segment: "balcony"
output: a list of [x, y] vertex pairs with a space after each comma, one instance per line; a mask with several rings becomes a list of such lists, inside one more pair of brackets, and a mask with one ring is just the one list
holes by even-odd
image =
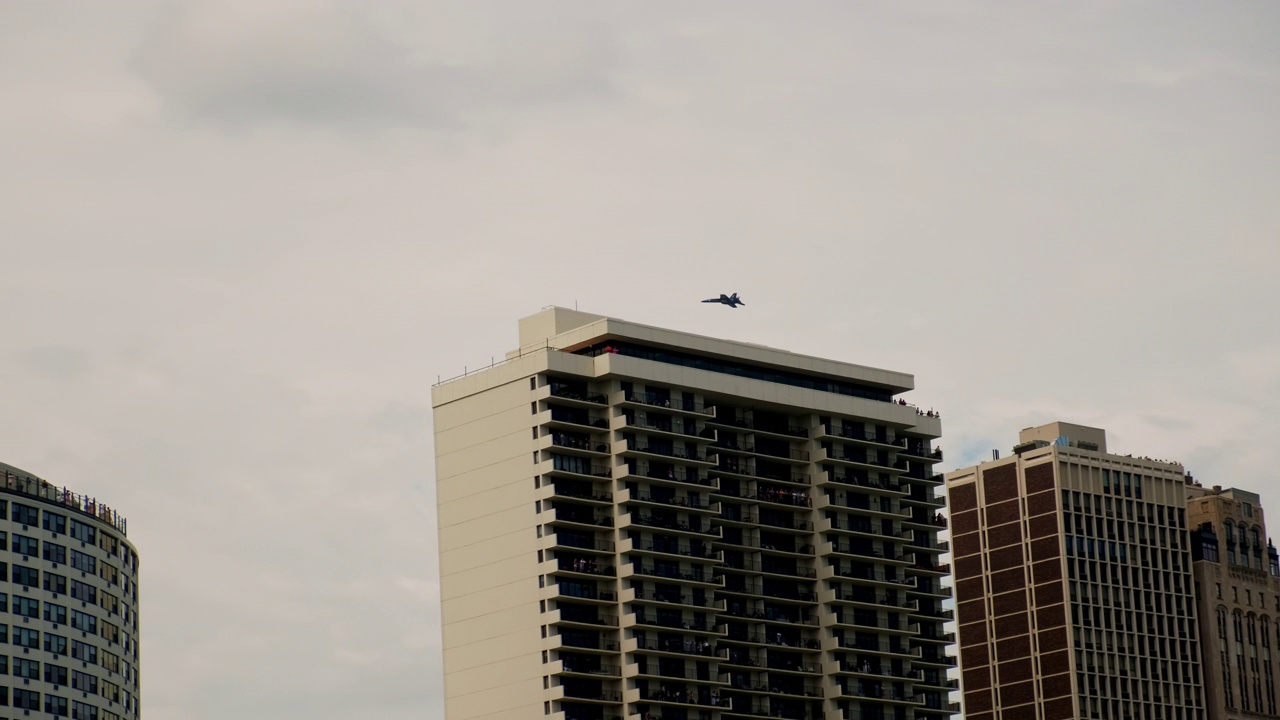
[[887, 554], [883, 550], [861, 546], [857, 546], [850, 543], [828, 542], [824, 544], [824, 554], [834, 554], [845, 555], [858, 560], [906, 566], [915, 563], [915, 556], [911, 553]]
[[559, 695], [565, 700], [586, 701], [598, 703], [621, 703], [622, 695], [620, 691], [577, 688], [567, 685], [560, 685], [558, 694], [553, 687], [552, 697]]
[[708, 546], [696, 546], [688, 544], [675, 542], [669, 539], [662, 538], [638, 539], [624, 538], [618, 546], [619, 553], [635, 552], [646, 554], [650, 553], [663, 555], [701, 560], [710, 560], [719, 561], [722, 556], [721, 552]]
[[674, 494], [643, 492], [644, 491], [632, 493], [629, 489], [624, 496], [619, 498], [619, 504], [632, 503], [639, 503], [681, 508], [689, 511], [714, 515], [718, 515], [720, 511], [720, 503], [713, 503], [703, 500], [700, 495], [676, 496]]
[[839, 518], [822, 518], [819, 522], [818, 532], [826, 532], [830, 531], [850, 533], [872, 537], [876, 539], [886, 538], [894, 542], [902, 542], [904, 533], [893, 529], [892, 524], [887, 530], [882, 522], [874, 523], [870, 520], [865, 518], [854, 518], [846, 517], [843, 521]]
[[805, 485], [810, 484], [810, 477], [806, 474], [793, 472], [777, 468], [760, 467], [761, 465], [748, 459], [719, 455], [717, 465], [711, 471], [717, 474], [735, 476], [742, 478]]
[[[915, 663], [920, 664], [950, 668], [956, 666], [956, 657], [935, 651], [931, 646], [931, 652], [923, 652], [916, 657]], [[917, 652], [920, 652], [921, 648], [916, 648]]]
[[671, 532], [716, 537], [720, 536], [720, 528], [712, 525], [697, 518], [688, 519], [668, 518], [650, 514], [640, 511], [622, 515], [620, 519], [620, 526], [638, 526], [658, 528]]
[[623, 573], [624, 577], [633, 575], [700, 584], [710, 588], [718, 587], [719, 581], [712, 575], [692, 572], [687, 569], [669, 569], [665, 567], [656, 565], [647, 565], [643, 563], [633, 562], [627, 565], [623, 565]]
[[546, 387], [547, 396], [582, 404], [591, 405], [607, 405], [607, 398], [603, 393], [594, 392], [585, 386], [571, 383], [563, 383], [552, 380]]
[[817, 462], [830, 462], [852, 467], [873, 470], [879, 472], [900, 472], [901, 470], [888, 460], [862, 455], [847, 455], [838, 449], [828, 449], [824, 448]]
[[598, 662], [592, 662], [575, 658], [565, 658], [558, 661], [559, 667], [553, 664], [549, 670], [549, 674], [557, 674], [561, 673], [597, 677], [616, 678], [620, 677], [621, 667], [617, 665], [606, 664]]
[[554, 523], [562, 523], [578, 525], [588, 527], [614, 527], [614, 517], [557, 506], [554, 510]]
[[725, 602], [711, 597], [699, 597], [686, 593], [677, 593], [669, 591], [660, 592], [641, 588], [630, 588], [623, 591], [623, 602], [648, 602], [683, 606], [702, 609], [708, 609], [723, 613], [725, 606]]
[[539, 499], [566, 499], [585, 502], [594, 505], [607, 505], [612, 507], [614, 499], [613, 494], [596, 488], [584, 482], [585, 487], [578, 487], [566, 482], [557, 483], [549, 482], [540, 487]]
[[598, 540], [593, 537], [578, 537], [570, 534], [560, 533], [556, 533], [547, 536], [547, 548], [570, 548], [574, 550], [584, 550], [595, 551], [612, 554], [615, 550], [615, 544], [611, 541]]
[[574, 454], [589, 457], [603, 457], [609, 455], [610, 447], [608, 443], [602, 440], [594, 440], [588, 436], [573, 433], [555, 431], [540, 438], [539, 449], [546, 449], [553, 448]]
[[705, 633], [715, 635], [723, 635], [723, 633], [716, 630], [713, 622], [707, 621], [700, 622], [683, 617], [669, 618], [659, 614], [653, 614], [637, 611], [631, 619], [635, 625], [675, 629], [693, 633]]
[[918, 647], [910, 647], [902, 641], [859, 640], [855, 638], [842, 637], [836, 640], [836, 647], [870, 653], [908, 657], [919, 660], [922, 650]]
[[670, 458], [684, 463], [701, 464], [710, 466], [715, 463], [708, 460], [706, 455], [696, 449], [679, 448], [663, 443], [652, 443], [629, 439], [623, 452], [628, 455], [642, 456], [646, 455]]
[[928, 449], [921, 444], [908, 442], [899, 446], [898, 455], [909, 460], [920, 462], [933, 463], [941, 462], [943, 459], [943, 452], [941, 448]]
[[618, 617], [597, 612], [588, 611], [582, 608], [570, 607], [561, 607], [554, 610], [549, 611], [546, 618], [548, 624], [570, 624], [609, 627], [618, 627]]
[[817, 507], [821, 510], [829, 509], [852, 513], [873, 518], [896, 520], [906, 522], [911, 518], [911, 510], [907, 508], [894, 509], [889, 498], [880, 497], [880, 502], [872, 503], [867, 496], [852, 495], [838, 492], [833, 495], [820, 493]]
[[838, 665], [839, 672], [877, 678], [886, 678], [894, 680], [913, 680], [920, 681], [923, 677], [923, 670], [914, 670], [895, 672], [890, 664], [883, 665], [866, 660], [860, 663], [847, 660], [841, 660]]
[[[542, 468], [540, 471], [549, 475], [588, 480], [607, 479], [613, 476], [612, 468], [608, 465], [603, 463], [592, 463], [583, 458], [575, 456], [569, 456], [552, 453], [550, 459], [550, 468]], [[546, 465], [547, 461], [543, 460], [538, 465]]]
[[937, 576], [943, 576], [949, 574], [951, 569], [950, 564], [915, 564], [908, 567], [909, 571]]
[[615, 577], [617, 573], [614, 566], [605, 564], [594, 558], [578, 558], [560, 557], [556, 559], [557, 572], [606, 577]]
[[883, 571], [870, 569], [841, 568], [833, 566], [829, 566], [823, 570], [828, 572], [827, 577], [832, 577], [856, 580], [865, 583], [875, 583], [897, 588], [914, 589], [919, 581], [913, 576], [901, 576]]
[[603, 430], [609, 429], [609, 421], [604, 415], [575, 408], [568, 408], [551, 405], [548, 410], [540, 413], [537, 424], [545, 424], [553, 428], [560, 427], [571, 430], [580, 430], [584, 428]]
[[598, 633], [581, 634], [577, 633], [563, 633], [552, 636], [551, 649], [570, 648], [580, 651], [597, 651], [607, 653], [617, 653], [621, 647], [617, 641], [601, 639]]
[[632, 406], [655, 407], [676, 413], [689, 414], [708, 417], [708, 422], [714, 414], [714, 408], [698, 401], [672, 397], [668, 394], [651, 392], [626, 391], [623, 395], [623, 404]]
[[905, 545], [909, 548], [918, 548], [929, 552], [938, 553], [942, 553], [949, 552], [949, 541], [940, 541], [927, 536], [922, 540], [918, 539], [912, 534], [906, 538]]
[[916, 635], [920, 629], [919, 625], [899, 621], [896, 617], [892, 620], [884, 618], [858, 618], [855, 613], [837, 612], [832, 615], [835, 624], [847, 626], [851, 628], [874, 628], [889, 632]]
[[846, 426], [841, 423], [829, 423], [822, 426], [819, 431], [820, 436], [836, 437], [877, 446], [898, 448], [897, 441], [890, 439], [886, 433], [869, 432], [852, 426]]
[[646, 702], [664, 704], [690, 705], [704, 707], [716, 707], [727, 706], [728, 700], [709, 693], [700, 693], [695, 689], [686, 688], [677, 690], [664, 687], [655, 689], [651, 688], [644, 692], [640, 693], [640, 700]]
[[666, 463], [658, 463], [646, 461], [635, 462], [635, 470], [627, 469], [626, 475], [630, 477], [641, 477], [658, 484], [678, 487], [684, 485], [695, 485], [714, 488], [718, 485], [701, 474], [700, 468], [679, 466]]
[[703, 440], [714, 440], [715, 432], [704, 427], [699, 427], [695, 418], [678, 418], [684, 422], [677, 422], [668, 416], [659, 415], [651, 417], [643, 413], [636, 413], [633, 418], [627, 422], [627, 427], [644, 431], [683, 439], [696, 438]]
[[908, 588], [908, 592], [915, 594], [931, 596], [941, 598], [947, 598], [951, 597], [951, 588], [943, 585], [939, 582], [930, 578], [921, 578], [916, 581], [916, 585]]
[[628, 645], [635, 644], [635, 650], [661, 653], [692, 656], [704, 658], [717, 657], [716, 649], [708, 638], [679, 638], [655, 639], [647, 638], [645, 639], [632, 639], [627, 641]]
[[826, 602], [839, 603], [847, 603], [870, 608], [881, 609], [886, 608], [897, 611], [906, 610], [909, 614], [917, 611], [919, 606], [918, 601], [913, 599], [895, 599], [883, 594], [877, 594], [873, 592], [847, 592], [840, 590], [824, 591], [824, 598]]
[[717, 415], [707, 422], [727, 427], [779, 436], [783, 438], [808, 438], [809, 434], [807, 428], [789, 423], [781, 423], [756, 419], [743, 413], [733, 413], [729, 414]]
[[908, 491], [904, 486], [897, 482], [887, 480], [873, 479], [855, 474], [843, 474], [829, 473], [825, 479], [829, 482], [854, 486], [868, 489], [879, 494], [898, 495], [905, 495]]

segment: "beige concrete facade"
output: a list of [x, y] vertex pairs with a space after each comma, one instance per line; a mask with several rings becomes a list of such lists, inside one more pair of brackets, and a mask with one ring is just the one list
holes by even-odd
[[757, 717], [941, 720], [954, 712], [945, 609], [947, 568], [939, 563], [942, 498], [937, 497], [940, 420], [894, 397], [914, 386], [909, 375], [666, 330], [555, 307], [520, 321], [520, 348], [494, 367], [434, 387], [447, 720], [554, 718], [561, 720], [714, 720]]
[[1073, 718], [1201, 720], [1205, 715], [1186, 516], [1185, 473], [1179, 464], [1107, 453], [1103, 430], [1061, 422], [1023, 430], [1013, 456], [948, 473], [946, 481], [950, 504], [964, 709], [966, 720], [1067, 720]]
[[1275, 548], [1269, 541], [1259, 495], [1238, 489], [1205, 488], [1197, 484], [1187, 486], [1187, 509], [1193, 555], [1208, 720], [1235, 720], [1278, 717], [1275, 682], [1280, 640], [1280, 569]]
[[0, 632], [0, 717], [95, 718], [99, 720], [136, 720], [141, 717], [140, 696], [138, 554], [126, 537], [127, 523], [123, 517], [100, 502], [55, 485], [19, 468], [0, 463], [0, 551], [7, 551], [1, 564], [0, 611], [6, 613]]

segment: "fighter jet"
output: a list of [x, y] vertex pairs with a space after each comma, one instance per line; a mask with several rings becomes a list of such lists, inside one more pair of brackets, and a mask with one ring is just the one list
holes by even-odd
[[718, 298], [703, 300], [704, 303], [720, 303], [736, 309], [737, 306], [741, 305], [745, 306], [745, 303], [740, 300], [737, 293], [730, 295], [721, 294]]

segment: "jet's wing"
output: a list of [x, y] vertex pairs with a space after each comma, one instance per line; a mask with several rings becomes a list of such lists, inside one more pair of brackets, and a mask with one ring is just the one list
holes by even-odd
[[730, 302], [730, 297], [724, 294], [720, 294], [719, 302], [726, 303]]
[[713, 298], [711, 299], [707, 299], [700, 302], [707, 303], [717, 303], [721, 302], [721, 298]]

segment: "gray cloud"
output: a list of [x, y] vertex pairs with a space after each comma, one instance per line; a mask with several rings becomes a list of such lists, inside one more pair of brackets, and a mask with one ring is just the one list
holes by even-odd
[[88, 355], [85, 351], [75, 348], [63, 346], [43, 346], [17, 352], [15, 356], [18, 365], [30, 372], [58, 380], [65, 381], [77, 378], [88, 372], [91, 366]]
[[[276, 124], [345, 128], [460, 127], [478, 116], [611, 92], [612, 52], [609, 29], [585, 3], [552, 3], [537, 7], [508, 6], [494, 13], [478, 13], [462, 5], [435, 5], [430, 13], [406, 12], [403, 6], [383, 17], [340, 3], [274, 3], [232, 2], [207, 5], [185, 4], [162, 16], [138, 48], [133, 67], [159, 94], [166, 106], [195, 118], [236, 127]], [[478, 33], [473, 45], [443, 42], [455, 21]]]

